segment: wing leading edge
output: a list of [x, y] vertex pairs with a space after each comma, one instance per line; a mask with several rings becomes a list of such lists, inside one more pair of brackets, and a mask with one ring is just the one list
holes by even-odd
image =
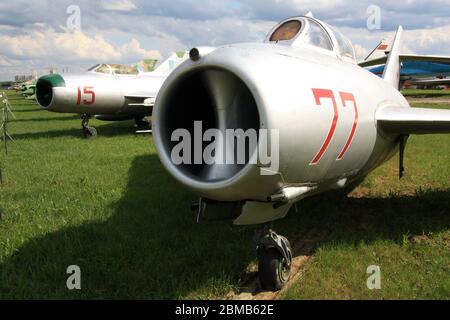
[[450, 133], [450, 110], [440, 109], [415, 108], [395, 107], [385, 107], [378, 110], [376, 116], [377, 124], [379, 128], [388, 133], [403, 135], [412, 134], [427, 134]]

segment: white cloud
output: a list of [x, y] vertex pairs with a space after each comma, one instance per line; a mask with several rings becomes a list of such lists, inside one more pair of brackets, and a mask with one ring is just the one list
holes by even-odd
[[[445, 25], [440, 27], [434, 28], [410, 30], [404, 30], [403, 47], [403, 53], [412, 53], [432, 55], [433, 54], [450, 55], [450, 25]], [[356, 52], [360, 51], [362, 54], [361, 48], [367, 49], [370, 51], [383, 39], [394, 39], [395, 31], [386, 32], [384, 31], [373, 32], [366, 29], [346, 28], [339, 29], [352, 40], [355, 46]]]
[[[142, 47], [139, 41], [133, 38], [127, 43], [120, 46], [116, 46], [104, 39], [101, 35], [89, 36], [80, 31], [67, 31], [59, 32], [52, 28], [48, 29], [37, 29], [26, 34], [22, 34], [17, 36], [5, 35], [0, 35], [0, 68], [10, 68], [2, 71], [17, 72], [17, 66], [22, 66], [24, 73], [29, 72], [33, 69], [41, 70], [47, 73], [49, 66], [71, 66], [73, 70], [80, 70], [84, 69], [88, 66], [98, 62], [118, 62], [129, 63], [136, 62], [144, 58], [152, 58], [159, 59], [161, 56], [158, 50], [147, 50]], [[9, 67], [15, 67], [13, 70]]]
[[48, 57], [55, 60], [72, 61], [84, 60], [91, 61], [94, 59], [101, 61], [110, 61], [127, 60], [131, 58], [160, 57], [159, 52], [154, 50], [146, 50], [142, 48], [138, 40], [134, 39], [120, 47], [116, 47], [112, 44], [106, 41], [102, 36], [98, 35], [91, 37], [80, 31], [70, 31], [58, 32], [51, 28], [44, 30], [35, 30], [30, 33], [18, 36], [0, 35], [0, 44], [1, 42], [0, 51], [4, 54], [18, 58], [31, 58]]
[[128, 60], [131, 59], [139, 60], [144, 58], [149, 59], [159, 59], [161, 58], [161, 54], [156, 50], [146, 50], [142, 48], [138, 40], [134, 38], [130, 41], [130, 42], [123, 45], [119, 50], [120, 55], [123, 57], [127, 57]]
[[[228, 43], [251, 41], [262, 41], [267, 33], [275, 23], [284, 18], [312, 11], [316, 17], [336, 26], [354, 42], [357, 55], [362, 59], [383, 38], [392, 34], [397, 24], [405, 25], [405, 46], [413, 51], [422, 54], [450, 54], [450, 11], [449, 0], [431, 0], [426, 2], [417, 0], [402, 1], [382, 0], [361, 0], [350, 5], [344, 0], [235, 0], [224, 1], [206, 0], [200, 2], [196, 0], [116, 0], [93, 2], [85, 0], [77, 0], [81, 13], [83, 32], [61, 32], [59, 25], [65, 25], [67, 17], [66, 9], [74, 0], [49, 1], [48, 5], [29, 0], [23, 0], [19, 6], [16, 2], [0, 2], [0, 73], [2, 77], [11, 76], [11, 69], [22, 67], [24, 71], [53, 65], [57, 66], [86, 68], [91, 63], [102, 61], [132, 63], [144, 57], [154, 57], [159, 55], [200, 45], [210, 45], [217, 46]], [[370, 31], [366, 30], [367, 8], [371, 4], [377, 4], [382, 10], [382, 31]]]
[[9, 59], [1, 55], [0, 56], [0, 66], [5, 67], [12, 67], [20, 65], [18, 64], [20, 63], [16, 60]]
[[354, 46], [355, 52], [357, 59], [357, 61], [361, 61], [365, 59], [368, 55], [369, 54], [369, 50], [366, 48], [358, 44], [355, 44]]
[[135, 9], [136, 9], [136, 5], [130, 0], [103, 0], [101, 1], [101, 5], [105, 10], [116, 11], [131, 11]]
[[408, 47], [412, 48], [416, 48], [420, 51], [428, 50], [432, 49], [434, 53], [445, 53], [449, 54], [450, 49], [450, 25], [446, 25], [438, 28], [430, 29], [416, 30], [407, 32], [406, 39], [406, 43]]

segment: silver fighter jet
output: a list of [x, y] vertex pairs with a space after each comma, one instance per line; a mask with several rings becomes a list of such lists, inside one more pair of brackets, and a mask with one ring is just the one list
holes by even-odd
[[89, 119], [93, 116], [100, 120], [111, 121], [117, 121], [134, 119], [139, 127], [148, 127], [149, 123], [143, 119], [147, 116], [151, 116], [156, 96], [160, 88], [167, 77], [179, 64], [187, 58], [187, 54], [173, 54], [153, 72], [139, 72], [137, 68], [120, 65], [101, 64], [93, 67], [84, 74], [63, 75], [52, 74], [41, 77], [36, 83], [36, 99], [39, 105], [44, 109], [52, 112], [81, 114], [83, 133], [86, 138], [96, 137], [97, 133], [95, 128], [89, 126]]
[[[411, 108], [407, 101], [399, 91], [400, 63], [408, 59], [427, 61], [427, 56], [406, 56], [401, 54], [402, 30], [400, 26], [390, 54], [374, 64], [387, 63], [382, 79], [357, 64], [352, 44], [338, 30], [308, 15], [285, 19], [269, 33], [264, 43], [252, 43], [228, 45], [214, 49], [195, 48], [190, 51], [190, 59], [178, 67], [166, 80], [157, 97], [153, 117], [154, 140], [163, 165], [178, 181], [201, 196], [198, 206], [198, 221], [230, 220], [239, 225], [263, 224], [258, 240], [259, 275], [262, 287], [272, 290], [279, 290], [289, 279], [292, 255], [288, 240], [274, 232], [269, 224], [273, 221], [285, 217], [292, 205], [300, 200], [329, 190], [350, 189], [362, 181], [369, 173], [389, 159], [399, 150], [402, 158], [407, 139], [410, 134], [450, 133], [450, 110]], [[249, 143], [244, 162], [197, 161], [215, 147], [208, 143], [227, 135], [228, 129], [260, 132], [255, 146]], [[203, 141], [189, 148], [181, 146], [190, 137], [200, 136], [199, 123], [206, 130]], [[269, 165], [259, 150], [270, 150], [279, 160], [278, 166]], [[223, 157], [223, 149], [229, 149], [227, 142], [216, 142], [214, 157]], [[263, 139], [263, 130], [278, 132], [278, 139]], [[241, 131], [230, 144], [236, 148], [243, 136]], [[450, 61], [450, 57], [434, 57], [432, 61]], [[180, 151], [182, 161], [174, 156]], [[371, 61], [364, 61], [364, 66], [370, 65]]]

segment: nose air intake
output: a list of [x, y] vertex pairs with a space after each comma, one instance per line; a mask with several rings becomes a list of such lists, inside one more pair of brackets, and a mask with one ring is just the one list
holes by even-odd
[[44, 108], [48, 108], [50, 106], [53, 99], [53, 88], [58, 87], [65, 87], [66, 85], [64, 80], [61, 75], [55, 74], [47, 75], [40, 78], [39, 79], [36, 84], [36, 98], [40, 106]]
[[[216, 129], [222, 133], [224, 139], [226, 135], [226, 130], [234, 130], [241, 129], [245, 132], [250, 129], [254, 129], [257, 134], [260, 126], [260, 119], [256, 102], [250, 90], [242, 80], [230, 71], [216, 67], [206, 67], [208, 68], [197, 69], [175, 80], [164, 92], [158, 107], [160, 111], [158, 119], [159, 123], [158, 129], [163, 146], [163, 151], [167, 155], [166, 159], [171, 159], [171, 152], [180, 141], [172, 141], [172, 133], [178, 129], [188, 130], [193, 141], [195, 134], [195, 122], [201, 121], [202, 127], [202, 135], [209, 129]], [[245, 150], [245, 164], [236, 160], [236, 148], [238, 144], [234, 139], [234, 149], [225, 138], [223, 143], [218, 143], [217, 153], [215, 154], [216, 160], [221, 156], [226, 159], [225, 155], [218, 155], [224, 149], [226, 154], [232, 149], [234, 158], [233, 164], [224, 164], [218, 163], [206, 164], [202, 158], [201, 165], [194, 161], [194, 156], [199, 154], [199, 148], [195, 149], [194, 142], [191, 147], [192, 162], [175, 166], [175, 169], [181, 174], [202, 183], [212, 183], [224, 181], [233, 178], [249, 163], [250, 158], [256, 150], [253, 150], [247, 138]], [[202, 138], [201, 155], [213, 140], [204, 142]], [[175, 164], [169, 162], [169, 167]]]

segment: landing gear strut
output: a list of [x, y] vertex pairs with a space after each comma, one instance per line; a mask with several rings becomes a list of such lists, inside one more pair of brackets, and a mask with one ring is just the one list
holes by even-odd
[[149, 128], [151, 131], [151, 123], [145, 120], [145, 118], [135, 118], [135, 122], [138, 129], [144, 129], [148, 130]]
[[292, 250], [289, 241], [284, 237], [276, 234], [272, 229], [272, 225], [267, 225], [255, 234], [255, 242], [257, 243], [258, 271], [259, 279], [263, 290], [277, 291], [281, 290], [288, 280], [291, 272]]
[[89, 121], [92, 115], [84, 114], [81, 116], [83, 132], [85, 138], [88, 139], [94, 138], [97, 137], [97, 132], [95, 128], [89, 126]]

